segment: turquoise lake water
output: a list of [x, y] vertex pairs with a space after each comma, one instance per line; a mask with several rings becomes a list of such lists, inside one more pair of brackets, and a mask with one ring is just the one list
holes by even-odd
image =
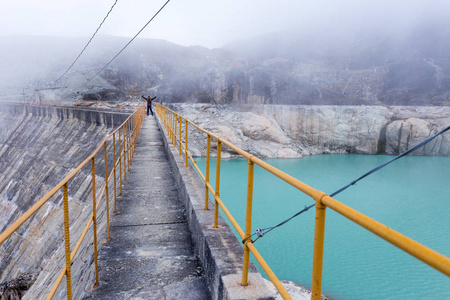
[[[335, 299], [450, 299], [450, 278], [419, 261], [331, 210], [327, 208], [322, 292]], [[402, 158], [364, 179], [335, 197], [339, 201], [447, 256], [450, 257], [450, 157], [422, 157], [413, 156]], [[282, 227], [274, 230], [254, 244], [280, 280], [289, 280], [306, 287], [311, 287], [315, 211], [314, 207]], [[382, 163], [389, 160], [392, 156], [346, 155], [319, 155], [296, 159], [269, 159], [265, 161], [315, 188], [330, 194]], [[255, 165], [255, 180], [252, 230], [277, 224], [313, 202], [313, 200], [259, 167]], [[221, 161], [221, 198], [243, 228], [245, 224], [247, 172], [248, 164], [244, 158]], [[206, 162], [205, 158], [197, 158], [198, 165], [204, 173]], [[215, 159], [211, 163], [211, 182], [214, 183], [215, 165]]]

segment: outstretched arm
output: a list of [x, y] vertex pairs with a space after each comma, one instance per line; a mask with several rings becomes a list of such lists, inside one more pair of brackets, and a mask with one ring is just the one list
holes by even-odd
[[150, 100], [153, 100], [157, 98], [155, 95], [155, 97]]
[[146, 100], [148, 99], [146, 98], [142, 95], [141, 97]]

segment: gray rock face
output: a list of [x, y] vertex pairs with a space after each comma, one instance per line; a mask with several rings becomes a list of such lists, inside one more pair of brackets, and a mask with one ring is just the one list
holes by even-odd
[[37, 271], [32, 271], [22, 274], [17, 278], [4, 283], [0, 283], [0, 300], [13, 299], [22, 299], [26, 292], [34, 282], [36, 278], [39, 273], [38, 269]]
[[[423, 21], [407, 30], [374, 33], [358, 29], [358, 33], [333, 34], [322, 31], [318, 34], [300, 30], [277, 31], [248, 39], [237, 40], [217, 49], [208, 49], [200, 46], [185, 47], [161, 40], [137, 39], [94, 80], [86, 83], [105, 63], [104, 58], [113, 56], [126, 42], [126, 38], [99, 35], [77, 63], [78, 67], [62, 78], [61, 89], [52, 90], [54, 97], [65, 99], [71, 98], [91, 100], [114, 100], [118, 98], [139, 98], [143, 91], [147, 94], [157, 94], [159, 100], [166, 102], [184, 102], [234, 104], [355, 105], [391, 105], [440, 106], [449, 104], [450, 90], [450, 66], [448, 56], [450, 50], [449, 19], [435, 20], [431, 22]], [[61, 76], [84, 42], [79, 39], [21, 36], [13, 36], [0, 38], [0, 94], [23, 99], [22, 90], [30, 97], [34, 97], [34, 88], [55, 87], [55, 79]]]
[[[415, 118], [408, 118], [410, 119], [394, 121], [386, 127], [386, 154], [395, 154], [403, 152], [412, 147], [418, 144], [422, 141], [433, 135], [446, 126], [450, 125], [450, 118], [447, 118], [435, 120], [427, 120]], [[423, 147], [419, 148], [415, 152], [416, 155], [431, 155], [448, 156], [450, 155], [449, 140], [448, 134], [444, 134], [431, 141]]]
[[[183, 104], [172, 106], [184, 116], [209, 131], [220, 136], [244, 150], [261, 158], [295, 158], [305, 155], [329, 153], [386, 154], [398, 154], [419, 143], [450, 124], [450, 107], [397, 107], [375, 106], [299, 106], [277, 105], [225, 106]], [[450, 155], [450, 134], [446, 133], [411, 154], [415, 155]], [[206, 135], [195, 130], [190, 130], [189, 144], [191, 152], [197, 156], [206, 156]], [[224, 146], [225, 157], [231, 157], [236, 153]]]

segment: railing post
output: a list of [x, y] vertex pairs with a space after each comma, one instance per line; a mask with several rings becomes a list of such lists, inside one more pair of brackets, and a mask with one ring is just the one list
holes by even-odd
[[[176, 133], [177, 131], [178, 116], [179, 115], [175, 114], [174, 121], [174, 146], [176, 149], [177, 141]], [[180, 146], [181, 148], [181, 145]]]
[[126, 164], [126, 169], [125, 174], [128, 172], [130, 163], [129, 154], [129, 126], [128, 128], [129, 121], [127, 120], [125, 124], [125, 129], [126, 129], [125, 133], [125, 138], [124, 142], [125, 144], [124, 146], [127, 163]]
[[186, 118], [185, 120], [185, 142], [186, 146], [185, 153], [185, 166], [188, 167], [188, 122]]
[[172, 113], [170, 109], [168, 109], [168, 128], [169, 138], [172, 142], [173, 143], [172, 129], [172, 125], [174, 124], [172, 124], [173, 120], [172, 117]]
[[104, 160], [105, 168], [105, 181], [106, 201], [106, 208], [107, 228], [107, 239], [111, 238], [110, 237], [109, 217], [109, 189], [108, 184], [109, 186], [108, 177], [107, 157], [107, 145], [105, 140], [104, 145], [104, 156], [105, 162]]
[[124, 183], [126, 182], [127, 164], [127, 155], [126, 138], [126, 133], [125, 135], [126, 127], [126, 122], [123, 127], [123, 139], [124, 159], [124, 171], [123, 169], [124, 177]]
[[179, 153], [180, 157], [181, 155], [182, 149], [181, 151], [182, 145], [182, 118], [180, 114], [179, 125], [179, 138], [180, 144]]
[[324, 238], [325, 224], [326, 210], [326, 206], [321, 203], [321, 199], [316, 199], [316, 205], [315, 228], [314, 247], [313, 262], [312, 289], [311, 300], [321, 300], [321, 289], [322, 280], [323, 260]]
[[93, 285], [97, 286], [99, 284], [98, 271], [98, 262], [97, 241], [97, 226], [96, 205], [96, 197], [95, 176], [95, 157], [96, 156], [92, 157], [92, 182], [93, 202], [93, 225], [94, 245], [94, 253], [95, 273], [95, 284]]
[[135, 118], [134, 122], [133, 133], [133, 157], [134, 159], [134, 154], [136, 150], [137, 139], [138, 135], [138, 123], [139, 125], [138, 115], [135, 115], [134, 118]]
[[[207, 144], [206, 163], [205, 182], [205, 210], [207, 210], [210, 208], [208, 207], [209, 203], [208, 199], [209, 193], [208, 185], [209, 183], [210, 163], [210, 157], [211, 137], [208, 133], [207, 138]], [[180, 146], [180, 151], [181, 149], [181, 144]]]
[[167, 128], [167, 109], [168, 108], [164, 107], [164, 126], [167, 131], [168, 126]]
[[[139, 142], [139, 136], [141, 132], [142, 120], [142, 118], [140, 114], [137, 114], [136, 120], [137, 118], [136, 127], [136, 131], [135, 144], [134, 142], [135, 147], [134, 151], [136, 151], [138, 140]], [[156, 115], [156, 112], [155, 113]]]
[[139, 134], [139, 124], [140, 124], [139, 120], [139, 116], [137, 113], [135, 116], [134, 134], [134, 143], [133, 157], [134, 159], [135, 150], [136, 152], [137, 145]]
[[[117, 196], [116, 179], [116, 150], [115, 143], [116, 145], [115, 138], [115, 131], [113, 134], [113, 166], [114, 186], [114, 213], [117, 213]], [[120, 134], [119, 135], [120, 137]]]
[[168, 136], [170, 140], [172, 139], [171, 130], [172, 124], [171, 126], [172, 118], [172, 117], [170, 109], [167, 109], [167, 116], [168, 116], [167, 120], [168, 120], [167, 124], [167, 128]]
[[214, 199], [215, 197], [214, 205], [215, 203], [214, 210], [214, 226], [212, 227], [217, 228], [218, 226], [218, 221], [219, 207], [217, 199], [218, 198], [220, 197], [219, 189], [220, 187], [220, 170], [221, 150], [221, 143], [219, 139], [217, 141], [217, 148], [216, 169], [216, 173], [215, 192]]
[[69, 214], [68, 191], [68, 183], [66, 182], [63, 187], [63, 192], [64, 222], [64, 226], [65, 246], [65, 250], [66, 272], [67, 295], [68, 300], [72, 299], [71, 273], [71, 262], [70, 253], [71, 255], [70, 246]]
[[175, 112], [173, 112], [173, 122], [172, 120], [173, 127], [173, 131], [172, 135], [173, 139], [173, 144], [176, 149], [176, 125], [177, 117]]
[[130, 118], [127, 123], [127, 145], [128, 163], [127, 167], [128, 167], [127, 171], [131, 170], [130, 169], [130, 165], [132, 164], [131, 159], [131, 125]]
[[122, 195], [122, 160], [121, 143], [121, 139], [120, 128], [122, 127], [119, 127], [118, 135], [119, 137], [119, 170], [120, 183], [119, 186], [119, 195]]
[[170, 120], [171, 131], [169, 132], [171, 132], [170, 136], [171, 135], [172, 142], [174, 145], [174, 113], [171, 109], [170, 113], [171, 111], [171, 122]]
[[136, 115], [135, 133], [134, 136], [135, 136], [134, 141], [134, 147], [133, 158], [137, 147], [138, 137], [139, 137], [140, 123], [140, 119], [139, 115]]
[[[254, 164], [250, 157], [248, 160], [248, 174], [247, 197], [247, 204], [246, 219], [246, 223], [245, 234], [246, 238], [251, 235], [252, 215], [252, 209], [253, 191], [254, 169]], [[250, 252], [246, 242], [244, 245], [243, 275], [242, 273], [242, 285], [247, 287], [248, 281], [248, 274], [249, 264]]]
[[134, 126], [134, 119], [132, 115], [131, 118], [129, 120], [129, 139], [130, 157], [130, 165], [132, 164], [133, 150], [133, 142], [134, 130], [133, 132]]
[[130, 139], [132, 151], [131, 154], [131, 162], [134, 156], [135, 149], [136, 143], [135, 145], [136, 137], [136, 122], [135, 115], [133, 115], [131, 125], [132, 125], [131, 130], [131, 141]]

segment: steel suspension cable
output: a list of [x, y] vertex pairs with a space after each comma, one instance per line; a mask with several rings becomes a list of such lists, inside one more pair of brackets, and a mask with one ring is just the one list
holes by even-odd
[[168, 0], [145, 25], [144, 25], [132, 39], [118, 52], [106, 65], [91, 78], [86, 82], [86, 84], [90, 82], [92, 80], [98, 75], [122, 53], [133, 41], [150, 23], [163, 9], [170, 1], [171, 0]]
[[60, 77], [55, 81], [58, 81], [62, 79], [68, 72], [73, 66], [81, 56], [95, 36], [105, 21], [108, 17], [111, 12], [118, 1], [119, 0], [115, 0], [114, 4], [111, 7], [107, 14], [94, 33], [87, 43], [83, 49], [80, 53], [67, 70], [63, 73], [61, 77]]
[[[450, 126], [447, 127], [413, 147], [398, 155], [392, 159], [380, 165], [366, 173], [361, 176], [347, 185], [341, 188], [330, 195], [331, 198], [342, 192], [351, 186], [356, 184], [359, 181], [372, 174], [391, 163], [400, 158], [423, 146], [438, 136], [449, 130], [450, 130]], [[255, 235], [259, 236], [254, 240], [252, 241], [253, 243], [260, 238], [274, 229], [280, 227], [301, 214], [307, 211], [311, 208], [315, 206], [315, 204], [307, 206], [289, 218], [274, 226], [263, 228], [257, 228], [254, 233], [242, 241], [244, 243]]]

